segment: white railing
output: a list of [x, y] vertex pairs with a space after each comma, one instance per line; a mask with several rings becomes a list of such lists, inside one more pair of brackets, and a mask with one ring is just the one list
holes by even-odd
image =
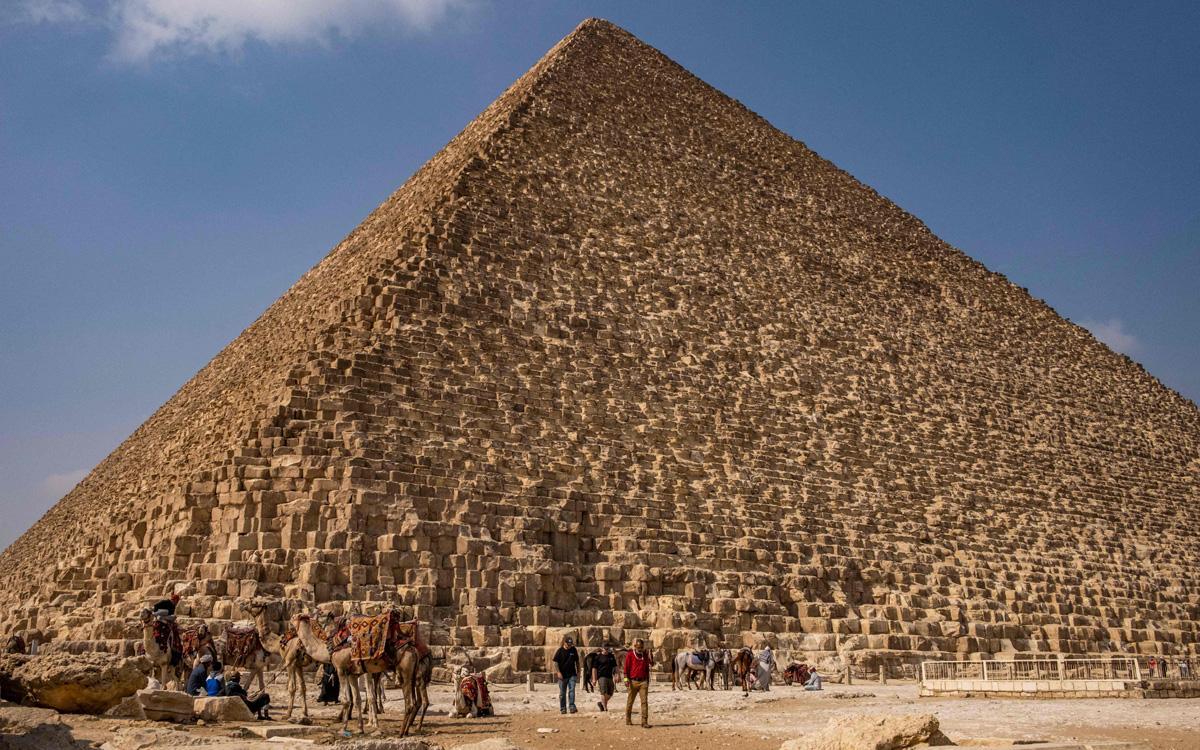
[[921, 683], [938, 680], [1017, 681], [1058, 681], [1081, 680], [1140, 681], [1141, 670], [1137, 659], [1132, 657], [1112, 657], [1108, 658], [1068, 658], [974, 661], [926, 661], [921, 664]]

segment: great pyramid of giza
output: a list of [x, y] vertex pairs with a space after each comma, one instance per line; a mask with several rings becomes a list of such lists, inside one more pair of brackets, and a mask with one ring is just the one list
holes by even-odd
[[851, 662], [1004, 653], [1196, 653], [1200, 614], [1200, 410], [1044, 304], [934, 236], [921, 222], [625, 31], [590, 19], [557, 45], [175, 395], [0, 557], [0, 634], [18, 629], [60, 648], [124, 649], [136, 609], [172, 590], [184, 593], [181, 613], [223, 621], [244, 617], [251, 600], [272, 602], [275, 627], [301, 608], [409, 607], [438, 641], [502, 649], [517, 671], [541, 669], [563, 628], [576, 629], [584, 642], [645, 636], [662, 652], [699, 643], [762, 643], [814, 659], [837, 655]]

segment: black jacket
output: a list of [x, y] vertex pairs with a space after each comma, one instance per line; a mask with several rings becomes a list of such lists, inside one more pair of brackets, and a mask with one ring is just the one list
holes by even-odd
[[559, 672], [564, 678], [577, 677], [579, 673], [579, 657], [577, 648], [573, 646], [566, 648], [560, 647], [554, 654], [553, 660], [557, 666]]

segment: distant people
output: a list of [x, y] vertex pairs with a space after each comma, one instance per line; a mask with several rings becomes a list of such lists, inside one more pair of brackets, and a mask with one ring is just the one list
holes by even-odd
[[176, 612], [177, 605], [181, 598], [179, 594], [172, 594], [169, 598], [156, 602], [151, 608], [152, 612], [158, 617], [162, 619], [174, 620]]
[[822, 684], [822, 679], [814, 666], [809, 675], [808, 679], [804, 684], [804, 690], [809, 691], [819, 691], [823, 689]]
[[580, 661], [578, 651], [571, 637], [564, 637], [561, 646], [555, 653], [553, 657], [558, 675], [560, 706], [560, 714], [577, 713], [575, 701], [575, 691], [579, 673]]
[[615, 691], [614, 674], [617, 667], [617, 661], [610, 646], [607, 642], [602, 645], [601, 652], [592, 658], [592, 679], [596, 683], [600, 698], [597, 705], [602, 712], [607, 711], [608, 704]]
[[340, 688], [336, 670], [331, 663], [323, 663], [320, 676], [318, 702], [326, 705], [339, 702], [339, 694]]
[[632, 710], [635, 701], [640, 694], [641, 717], [641, 725], [644, 729], [649, 727], [648, 714], [648, 689], [653, 658], [645, 646], [644, 640], [639, 638], [634, 641], [632, 650], [627, 651], [623, 668], [627, 690], [626, 725], [632, 725]]
[[1165, 656], [1159, 661], [1160, 675], [1162, 678], [1166, 678], [1168, 671], [1168, 660]]
[[222, 691], [221, 696], [241, 698], [249, 710], [260, 720], [269, 720], [268, 709], [270, 702], [270, 695], [264, 692], [259, 694], [253, 699], [249, 698], [245, 689], [240, 683], [240, 674], [235, 670], [229, 674]]
[[1150, 656], [1148, 661], [1149, 671], [1149, 676], [1152, 678], [1156, 676], [1158, 667], [1158, 660], [1154, 656]]
[[756, 684], [761, 691], [769, 691], [773, 672], [775, 665], [775, 659], [773, 653], [768, 643], [763, 649], [758, 658], [758, 668], [756, 678]]
[[1191, 679], [1190, 668], [1190, 663], [1189, 659], [1185, 657], [1186, 658], [1181, 659], [1179, 663], [1180, 675], [1181, 679]]
[[199, 696], [207, 693], [206, 688], [206, 681], [208, 676], [212, 658], [210, 654], [205, 654], [198, 657], [193, 668], [188, 677], [185, 684], [185, 691], [188, 695], [195, 696]]
[[205, 682], [206, 695], [210, 697], [216, 697], [221, 695], [224, 684], [223, 664], [218, 661], [214, 661], [211, 665], [210, 673]]

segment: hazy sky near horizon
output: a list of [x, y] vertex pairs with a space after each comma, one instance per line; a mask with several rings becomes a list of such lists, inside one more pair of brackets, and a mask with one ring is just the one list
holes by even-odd
[[0, 0], [0, 549], [8, 545], [413, 172], [584, 17], [603, 16], [626, 28], [922, 219], [935, 233], [1044, 300], [1189, 398], [1200, 401], [1200, 65], [1200, 3], [1006, 2], [493, 2], [478, 0]]

